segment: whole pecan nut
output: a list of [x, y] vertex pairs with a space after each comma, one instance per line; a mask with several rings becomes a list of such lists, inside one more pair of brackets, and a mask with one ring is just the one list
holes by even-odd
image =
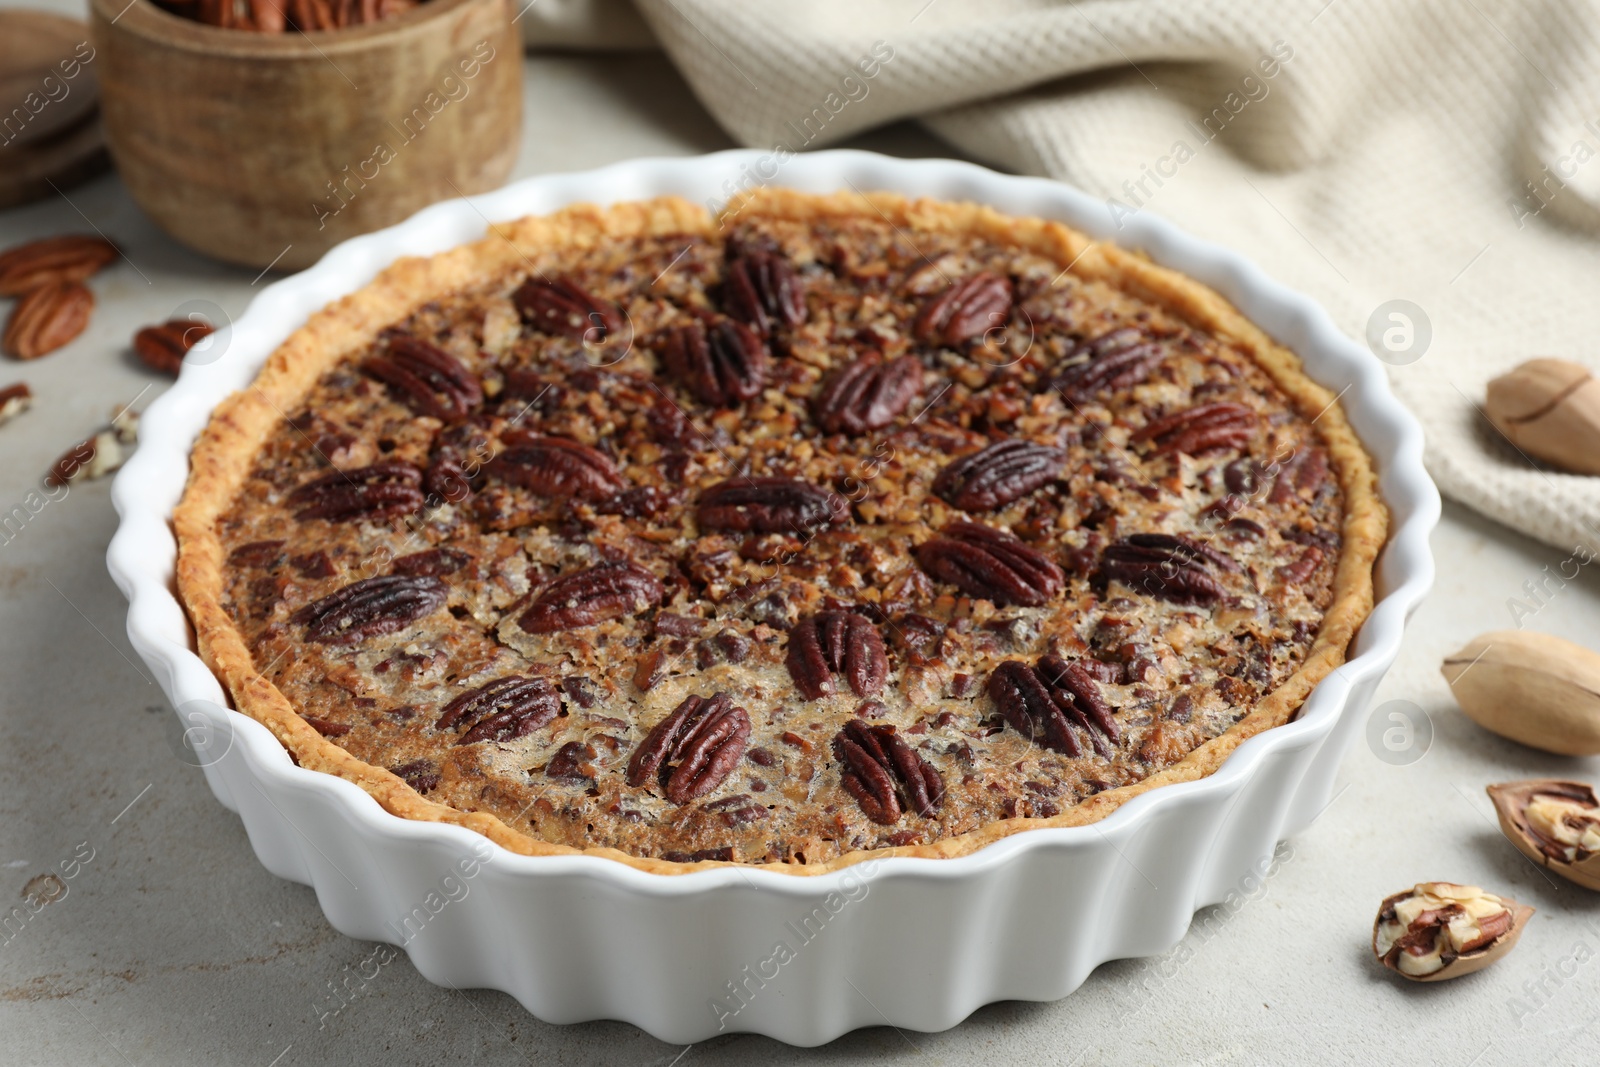
[[746, 252], [729, 262], [723, 292], [723, 304], [729, 315], [745, 323], [764, 336], [770, 334], [776, 325], [795, 326], [805, 322], [807, 311], [803, 288], [787, 258], [779, 254], [756, 250]]
[[340, 645], [357, 643], [367, 638], [393, 632], [441, 607], [446, 602], [448, 590], [444, 582], [435, 577], [390, 575], [358, 580], [302, 608], [290, 616], [290, 622], [306, 625], [306, 640], [314, 643]]
[[812, 406], [814, 419], [825, 432], [858, 435], [885, 427], [906, 410], [921, 390], [923, 369], [917, 358], [906, 356], [885, 362], [876, 351], [865, 354], [834, 372], [823, 384], [814, 398]]
[[542, 436], [524, 432], [515, 432], [506, 438], [507, 447], [489, 463], [485, 472], [549, 498], [569, 497], [590, 502], [605, 500], [622, 492], [626, 484], [609, 457], [593, 448], [565, 438]]
[[214, 327], [205, 322], [182, 319], [174, 319], [161, 324], [142, 328], [134, 336], [133, 349], [142, 362], [157, 372], [177, 375], [181, 369], [184, 358], [192, 347], [214, 331]]
[[624, 779], [629, 786], [640, 787], [652, 781], [660, 783], [669, 801], [681, 806], [714, 790], [729, 776], [744, 754], [752, 727], [746, 710], [733, 705], [727, 693], [719, 692], [709, 698], [691, 695], [650, 731], [632, 756]]
[[286, 498], [288, 504], [296, 508], [295, 519], [322, 519], [333, 521], [379, 520], [412, 513], [423, 507], [422, 472], [412, 464], [395, 459], [362, 468], [332, 472], [318, 477], [296, 488]]
[[94, 296], [82, 283], [67, 281], [49, 283], [29, 291], [16, 302], [0, 340], [0, 347], [20, 359], [36, 359], [64, 346], [81, 334], [87, 325], [94, 306]]
[[1081, 667], [1050, 653], [1032, 667], [1020, 660], [1004, 660], [991, 674], [986, 690], [1007, 724], [1031, 742], [1074, 757], [1083, 751], [1071, 726], [1076, 726], [1089, 736], [1097, 752], [1109, 758], [1110, 750], [1105, 739], [1116, 740], [1120, 734], [1110, 709], [1099, 692], [1098, 683]]
[[460, 746], [485, 741], [505, 741], [524, 736], [555, 718], [562, 707], [559, 695], [547, 679], [512, 674], [459, 694], [443, 707], [434, 728], [441, 731], [461, 728], [463, 724], [470, 724], [466, 732], [456, 743]]
[[940, 294], [925, 303], [913, 323], [912, 334], [925, 344], [955, 347], [1005, 325], [1009, 318], [1013, 301], [1013, 289], [1009, 278], [988, 271], [984, 271], [952, 284]]
[[364, 370], [388, 384], [402, 401], [416, 413], [450, 421], [463, 418], [482, 406], [483, 394], [480, 380], [456, 356], [420, 338], [399, 331], [390, 331], [387, 335], [386, 352], [365, 362]]
[[1121, 327], [1080, 343], [1066, 357], [1052, 385], [1074, 403], [1086, 402], [1103, 392], [1133, 386], [1148, 377], [1164, 357], [1164, 349], [1161, 343], [1138, 327]]
[[1022, 440], [1008, 440], [995, 443], [978, 452], [958, 459], [942, 470], [933, 483], [932, 491], [953, 506], [967, 511], [992, 510], [1006, 506], [1046, 484], [1057, 476], [1066, 457], [1063, 450]]
[[1214, 601], [1225, 595], [1225, 589], [1215, 575], [1214, 570], [1239, 571], [1238, 564], [1220, 551], [1186, 538], [1161, 533], [1143, 533], [1132, 535], [1107, 545], [1102, 554], [1099, 571], [1099, 581], [1116, 580], [1133, 589], [1163, 599], [1179, 603], [1199, 604]]
[[90, 235], [66, 235], [37, 240], [8, 250], [0, 256], [0, 297], [18, 296], [49, 285], [84, 281], [118, 257], [119, 250], [104, 238]]
[[795, 686], [810, 701], [834, 693], [833, 674], [843, 674], [855, 695], [864, 698], [874, 696], [883, 686], [888, 670], [887, 654], [881, 635], [871, 621], [854, 612], [826, 611], [802, 619], [790, 630], [786, 666]]
[[1327, 481], [1328, 471], [1328, 455], [1321, 447], [1307, 446], [1299, 449], [1277, 465], [1277, 473], [1268, 497], [1269, 503], [1277, 505], [1285, 504], [1298, 499], [1314, 499], [1321, 488]]
[[720, 319], [708, 326], [696, 320], [670, 330], [661, 341], [661, 356], [669, 372], [701, 402], [716, 407], [732, 407], [759, 394], [767, 380], [768, 358], [765, 344], [751, 328], [733, 319]]
[[517, 622], [524, 632], [536, 634], [557, 632], [595, 625], [604, 621], [634, 615], [659, 603], [665, 597], [665, 587], [655, 575], [634, 563], [615, 561], [600, 564], [562, 576], [544, 588]]
[[1324, 553], [1319, 547], [1312, 545], [1307, 547], [1299, 558], [1291, 563], [1278, 567], [1275, 573], [1278, 580], [1286, 586], [1298, 586], [1304, 584], [1314, 574], [1324, 559]]
[[566, 278], [529, 278], [512, 295], [512, 300], [525, 322], [533, 328], [545, 333], [591, 344], [602, 344], [623, 334], [626, 320], [620, 308], [610, 301], [596, 297]]
[[892, 825], [900, 819], [906, 807], [925, 817], [933, 817], [941, 804], [944, 792], [942, 775], [899, 737], [893, 724], [872, 725], [854, 718], [839, 731], [832, 743], [834, 755], [842, 763], [841, 782], [870, 820], [881, 825]]
[[747, 533], [805, 533], [828, 526], [846, 523], [850, 517], [848, 502], [837, 493], [803, 480], [774, 477], [730, 479], [702, 491], [696, 514], [697, 521], [702, 530], [729, 530]]
[[1007, 660], [998, 665], [992, 672], [987, 684], [987, 691], [1006, 723], [1029, 741], [1070, 756], [1079, 756], [1082, 750], [1068, 723], [1065, 711], [1056, 701], [1049, 688], [1034, 669], [1021, 660]]
[[470, 562], [472, 557], [462, 550], [447, 546], [442, 546], [395, 558], [392, 564], [393, 572], [399, 574], [441, 577], [458, 572]]
[[1218, 402], [1198, 405], [1152, 421], [1131, 436], [1131, 442], [1151, 442], [1158, 453], [1179, 452], [1194, 455], [1215, 448], [1239, 449], [1248, 444], [1256, 431], [1258, 420], [1254, 411], [1245, 405], [1228, 402]]
[[1058, 565], [1008, 532], [971, 522], [961, 521], [946, 526], [939, 537], [917, 546], [915, 553], [918, 563], [932, 577], [953, 584], [971, 596], [989, 599], [997, 605], [1039, 606], [1046, 603], [1064, 588], [1065, 574]]

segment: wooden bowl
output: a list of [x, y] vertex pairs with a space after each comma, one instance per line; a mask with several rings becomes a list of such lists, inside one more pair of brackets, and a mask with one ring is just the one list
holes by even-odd
[[213, 27], [173, 15], [143, 0], [90, 0], [106, 135], [113, 160], [136, 202], [176, 239], [215, 258], [259, 268], [297, 269], [309, 265], [341, 240], [393, 224], [437, 200], [494, 189], [508, 177], [520, 147], [522, 46], [512, 22], [509, 0], [431, 0], [381, 23], [326, 32], [269, 34]]

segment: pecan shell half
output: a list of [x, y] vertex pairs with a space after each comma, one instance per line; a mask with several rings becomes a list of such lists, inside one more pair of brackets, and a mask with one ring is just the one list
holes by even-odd
[[1102, 554], [1099, 572], [1099, 581], [1117, 580], [1135, 590], [1173, 602], [1195, 604], [1212, 602], [1225, 595], [1225, 590], [1214, 574], [1214, 570], [1239, 571], [1238, 564], [1218, 550], [1178, 536], [1156, 533], [1133, 534], [1106, 546]]
[[921, 390], [923, 371], [921, 363], [914, 357], [906, 356], [885, 362], [877, 352], [869, 352], [837, 370], [824, 382], [812, 402], [813, 417], [824, 432], [858, 435], [885, 427], [906, 410]]
[[992, 510], [1006, 506], [1046, 484], [1057, 476], [1066, 457], [1062, 450], [1022, 440], [1008, 440], [993, 444], [976, 453], [958, 459], [943, 469], [932, 484], [933, 492], [955, 507], [968, 511]]
[[0, 256], [0, 297], [16, 297], [48, 285], [82, 282], [117, 258], [120, 253], [117, 248], [104, 238], [88, 235], [67, 235], [36, 240], [8, 250]]
[[912, 334], [925, 344], [955, 347], [1005, 325], [1009, 318], [1013, 301], [1013, 289], [1010, 279], [992, 272], [984, 271], [952, 284], [940, 294], [925, 303], [913, 323]]
[[751, 328], [733, 319], [721, 319], [708, 326], [699, 321], [693, 321], [668, 331], [661, 343], [661, 357], [669, 372], [701, 402], [718, 408], [733, 407], [759, 394], [766, 382], [769, 362], [765, 344]]
[[917, 561], [930, 576], [951, 583], [972, 596], [989, 599], [997, 605], [1039, 606], [1047, 602], [1064, 588], [1065, 574], [1058, 565], [1008, 532], [971, 522], [961, 521], [946, 526], [939, 537], [923, 543], [915, 549]]
[[847, 723], [834, 738], [832, 745], [835, 757], [842, 763], [841, 782], [870, 820], [881, 825], [892, 825], [900, 819], [906, 807], [925, 817], [932, 817], [938, 810], [944, 794], [943, 779], [936, 769], [912, 749], [897, 733], [893, 724], [870, 725], [857, 718]]
[[797, 326], [806, 320], [807, 311], [803, 287], [788, 260], [780, 254], [758, 250], [745, 253], [729, 262], [723, 292], [723, 304], [730, 316], [745, 323], [763, 336], [769, 335], [776, 326]]
[[746, 533], [804, 533], [849, 521], [850, 516], [848, 502], [837, 493], [803, 480], [774, 477], [729, 479], [703, 491], [696, 512], [697, 523], [704, 530], [728, 530]]
[[395, 459], [362, 468], [327, 473], [297, 487], [286, 498], [287, 504], [298, 508], [294, 517], [301, 520], [318, 519], [333, 521], [379, 520], [412, 513], [423, 507], [422, 472], [412, 464]]
[[183, 319], [174, 319], [161, 324], [140, 329], [134, 336], [133, 347], [136, 354], [148, 367], [161, 373], [177, 375], [181, 369], [184, 357], [193, 346], [214, 331], [214, 327], [205, 322]]
[[669, 801], [681, 806], [716, 789], [730, 774], [744, 754], [752, 727], [746, 710], [732, 705], [731, 698], [721, 691], [709, 698], [691, 695], [650, 731], [632, 756], [624, 779], [629, 786], [640, 787], [653, 780], [661, 784]]
[[576, 341], [600, 344], [624, 331], [624, 316], [616, 304], [592, 295], [568, 279], [529, 278], [512, 295], [512, 301], [525, 322], [535, 330]]
[[542, 496], [557, 498], [569, 497], [592, 502], [608, 499], [625, 490], [626, 484], [609, 457], [593, 448], [565, 438], [535, 435], [527, 432], [515, 432], [506, 438], [507, 447], [488, 464], [486, 473], [531, 490]]
[[551, 633], [595, 625], [604, 621], [634, 615], [659, 603], [665, 596], [665, 586], [651, 572], [630, 562], [607, 562], [559, 577], [542, 591], [518, 620], [519, 628], [528, 633]]
[[396, 631], [442, 606], [447, 598], [447, 586], [437, 577], [391, 575], [364, 579], [346, 586], [302, 608], [289, 617], [291, 622], [306, 625], [306, 640], [315, 643], [339, 645], [352, 644], [368, 638]]
[[27, 360], [41, 357], [66, 345], [80, 335], [88, 324], [94, 305], [93, 293], [80, 282], [53, 282], [27, 292], [15, 304], [0, 340], [0, 347], [17, 358]]
[[854, 612], [826, 611], [802, 619], [790, 630], [786, 666], [797, 689], [811, 701], [835, 692], [833, 674], [843, 674], [855, 695], [864, 698], [874, 696], [883, 686], [888, 670], [887, 654], [881, 635], [871, 621]]
[[1248, 444], [1256, 431], [1258, 420], [1254, 411], [1245, 405], [1227, 402], [1218, 402], [1198, 405], [1154, 420], [1133, 434], [1129, 440], [1136, 442], [1151, 442], [1158, 453], [1179, 452], [1194, 455], [1216, 448], [1238, 449]]
[[444, 706], [434, 727], [440, 731], [456, 729], [470, 722], [469, 730], [455, 743], [464, 745], [487, 741], [506, 741], [526, 735], [555, 718], [561, 707], [560, 697], [552, 685], [543, 678], [511, 675], [461, 693]]
[[1122, 327], [1080, 343], [1069, 353], [1052, 385], [1074, 403], [1086, 402], [1103, 392], [1132, 386], [1146, 379], [1162, 361], [1164, 354], [1162, 344], [1138, 327]]
[[392, 331], [387, 334], [387, 351], [367, 361], [362, 369], [391, 387], [398, 398], [416, 413], [437, 418], [448, 422], [463, 418], [482, 406], [483, 394], [480, 381], [456, 356], [424, 340], [402, 332]]

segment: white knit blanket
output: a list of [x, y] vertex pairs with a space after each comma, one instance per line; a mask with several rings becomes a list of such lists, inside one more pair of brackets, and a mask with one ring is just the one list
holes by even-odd
[[[1556, 547], [1600, 546], [1600, 479], [1539, 470], [1501, 439], [1479, 413], [1486, 380], [1528, 357], [1554, 355], [1600, 365], [1600, 3], [1581, 0], [936, 0], [828, 0], [800, 5], [724, 0], [636, 0], [638, 11], [711, 113], [737, 140], [752, 147], [815, 148], [891, 120], [913, 116], [966, 152], [1008, 170], [1057, 177], [1107, 199], [1116, 213], [1157, 212], [1199, 235], [1241, 250], [1282, 281], [1316, 296], [1350, 335], [1373, 342], [1391, 365], [1395, 389], [1426, 426], [1429, 468], [1445, 494]], [[639, 40], [638, 21], [616, 0], [540, 0], [525, 17], [535, 40], [555, 26], [566, 43]]]

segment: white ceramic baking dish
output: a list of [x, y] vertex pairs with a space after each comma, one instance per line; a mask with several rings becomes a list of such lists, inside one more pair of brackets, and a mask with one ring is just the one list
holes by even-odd
[[[143, 419], [142, 443], [113, 488], [121, 525], [109, 548], [109, 569], [130, 602], [128, 634], [177, 709], [213, 792], [241, 816], [259, 860], [275, 875], [313, 886], [331, 924], [349, 937], [403, 944], [420, 973], [440, 985], [504, 989], [543, 1021], [625, 1020], [668, 1042], [689, 1043], [723, 1032], [750, 1031], [809, 1046], [869, 1024], [940, 1031], [992, 1000], [1051, 1000], [1070, 994], [1102, 961], [1163, 953], [1181, 939], [1196, 909], [1220, 901], [1287, 837], [1305, 829], [1328, 801], [1337, 765], [1434, 572], [1426, 539], [1440, 512], [1439, 496], [1422, 468], [1422, 430], [1391, 394], [1380, 362], [1340, 333], [1316, 303], [1273, 282], [1237, 254], [1190, 237], [1146, 212], [1115, 226], [1104, 204], [1055, 181], [1005, 176], [957, 161], [905, 161], [845, 150], [802, 155], [781, 163], [758, 151], [731, 151], [703, 157], [631, 161], [592, 172], [535, 177], [482, 197], [439, 204], [390, 229], [342, 243], [313, 268], [269, 286], [212, 346], [221, 356], [189, 367]], [[184, 487], [189, 449], [217, 402], [248, 384], [269, 353], [319, 307], [360, 287], [398, 256], [431, 254], [481, 237], [490, 222], [553, 211], [576, 201], [606, 202], [675, 193], [716, 207], [736, 186], [758, 179], [817, 193], [853, 188], [983, 202], [1010, 214], [1056, 218], [1207, 282], [1303, 359], [1310, 375], [1341, 394], [1351, 421], [1377, 462], [1394, 529], [1377, 571], [1379, 600], [1345, 664], [1315, 689], [1297, 720], [1246, 741], [1211, 777], [1142, 794], [1094, 826], [1021, 832], [962, 859], [882, 859], [816, 878], [729, 868], [658, 877], [598, 857], [519, 857], [464, 829], [394, 818], [352, 783], [297, 767], [264, 727], [229, 709], [222, 687], [200, 660], [173, 588], [175, 544], [168, 518]]]

